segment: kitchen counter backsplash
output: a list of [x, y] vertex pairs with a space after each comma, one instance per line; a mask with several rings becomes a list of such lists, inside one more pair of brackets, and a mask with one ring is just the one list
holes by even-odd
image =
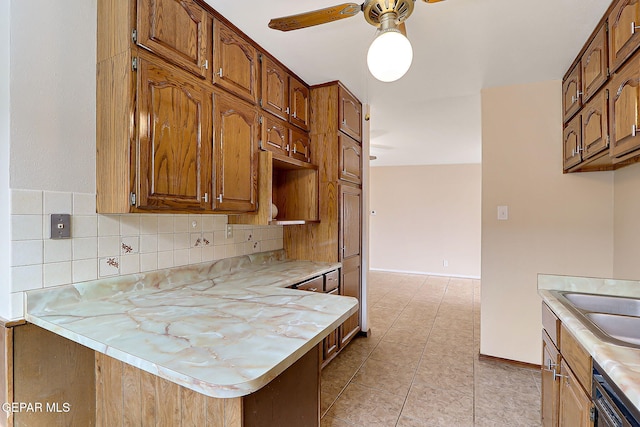
[[640, 297], [640, 281], [599, 278], [538, 274], [538, 289], [551, 290], [570, 291], [599, 294], [636, 297]]
[[[257, 226], [231, 225], [232, 236], [227, 238], [228, 215], [146, 214], [96, 215], [95, 194], [12, 189], [11, 194], [11, 255], [11, 274], [12, 320], [24, 318], [24, 291], [45, 288], [202, 263], [244, 255], [283, 249], [283, 226]], [[71, 239], [50, 240], [50, 214], [71, 213]]]

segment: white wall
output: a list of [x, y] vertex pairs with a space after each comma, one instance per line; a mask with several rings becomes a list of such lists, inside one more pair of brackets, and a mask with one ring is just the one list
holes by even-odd
[[63, 2], [43, 0], [11, 0], [11, 154], [10, 160], [11, 188], [24, 189], [37, 189], [86, 193], [95, 192], [95, 132], [96, 52], [97, 0], [67, 0]]
[[640, 164], [636, 164], [615, 171], [615, 192], [614, 205], [615, 209], [614, 238], [614, 277], [621, 279], [640, 280], [640, 264], [639, 260], [640, 248], [640, 225], [638, 221], [640, 217]]
[[[540, 360], [541, 301], [537, 293], [537, 273], [602, 277], [611, 277], [613, 273], [613, 227], [614, 221], [613, 198], [613, 171], [562, 175], [561, 81], [544, 82], [486, 89], [482, 91], [482, 139], [483, 143], [482, 190], [482, 267], [481, 354], [538, 364]], [[509, 205], [509, 221], [497, 221], [497, 205]]]
[[[10, 225], [9, 169], [10, 131], [10, 92], [9, 88], [10, 70], [10, 2], [3, 0], [0, 4], [0, 224]], [[9, 297], [10, 293], [11, 275], [10, 265], [11, 259], [10, 232], [0, 233], [0, 317], [11, 318], [11, 301]]]
[[[370, 218], [371, 269], [469, 277], [480, 277], [481, 197], [481, 164], [467, 164], [463, 165], [387, 166], [371, 168], [371, 200], [370, 209], [377, 213]], [[445, 259], [448, 263], [447, 268], [442, 264]]]

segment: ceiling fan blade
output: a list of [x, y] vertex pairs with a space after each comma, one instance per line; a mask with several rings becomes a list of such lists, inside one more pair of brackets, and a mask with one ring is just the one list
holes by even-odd
[[405, 20], [398, 25], [398, 29], [405, 37], [409, 37], [407, 35], [407, 30]]
[[353, 16], [361, 11], [361, 5], [354, 3], [345, 3], [335, 6], [310, 12], [273, 19], [268, 24], [269, 28], [276, 29], [282, 31], [289, 31], [313, 26], [323, 24]]

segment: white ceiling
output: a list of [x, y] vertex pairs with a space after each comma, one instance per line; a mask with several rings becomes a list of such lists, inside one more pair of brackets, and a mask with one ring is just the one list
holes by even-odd
[[410, 71], [396, 83], [381, 83], [370, 77], [366, 67], [366, 52], [375, 34], [375, 28], [366, 22], [362, 13], [348, 19], [300, 30], [285, 32], [268, 29], [269, 19], [333, 6], [341, 2], [330, 0], [206, 0], [211, 6], [280, 60], [310, 85], [339, 79], [363, 102], [371, 105], [371, 154], [378, 157], [371, 166], [394, 165], [476, 163], [481, 162], [481, 127], [480, 92], [482, 88], [556, 79], [561, 78], [610, 4], [612, 0], [449, 0], [439, 3], [427, 4], [417, 0], [413, 13], [407, 21], [408, 36], [414, 48], [414, 59]]

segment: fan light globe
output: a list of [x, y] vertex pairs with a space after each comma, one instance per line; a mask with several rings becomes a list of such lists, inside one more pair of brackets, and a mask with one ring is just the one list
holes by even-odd
[[377, 36], [372, 43], [369, 48], [367, 56], [367, 62], [369, 70], [374, 77], [383, 82], [392, 82], [398, 80], [407, 72], [411, 65], [413, 56], [412, 46], [409, 40], [401, 33], [397, 30], [388, 30]]

